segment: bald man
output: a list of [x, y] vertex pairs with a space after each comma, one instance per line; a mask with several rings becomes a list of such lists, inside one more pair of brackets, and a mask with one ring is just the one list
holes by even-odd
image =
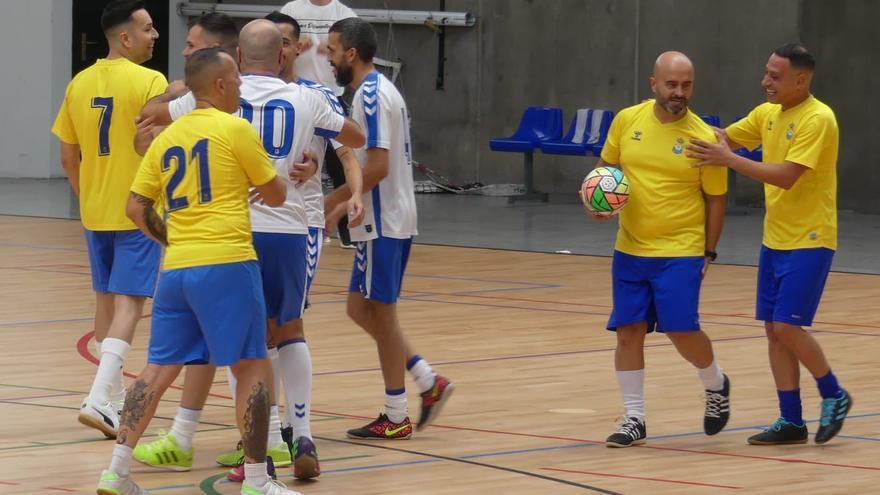
[[[626, 419], [606, 441], [608, 447], [624, 447], [644, 443], [646, 436], [644, 389], [644, 342], [646, 334], [655, 330], [666, 334], [681, 355], [696, 367], [705, 392], [704, 432], [712, 436], [723, 429], [729, 418], [730, 383], [715, 360], [710, 339], [699, 327], [698, 305], [701, 283], [710, 262], [716, 258], [715, 250], [722, 228], [727, 187], [726, 170], [722, 168], [692, 168], [694, 161], [685, 155], [684, 148], [690, 139], [715, 140], [713, 130], [687, 107], [693, 91], [694, 69], [690, 60], [680, 52], [665, 52], [658, 57], [649, 83], [655, 98], [621, 110], [613, 121], [597, 167], [609, 166], [622, 168], [630, 183], [630, 197], [627, 207], [620, 212], [620, 222], [612, 265], [613, 307], [606, 329], [616, 332], [615, 368], [626, 411]], [[611, 218], [596, 212], [595, 217], [605, 219]]]
[[[305, 404], [295, 402], [297, 374], [301, 372], [297, 347], [304, 342], [302, 316], [306, 305], [308, 232], [308, 218], [301, 184], [315, 173], [314, 163], [300, 163], [314, 135], [335, 139], [346, 146], [358, 147], [365, 143], [365, 136], [360, 127], [334, 110], [323, 95], [311, 89], [284, 82], [279, 76], [283, 61], [281, 32], [274, 22], [261, 19], [248, 23], [239, 34], [238, 62], [243, 73], [239, 114], [253, 126], [287, 189], [287, 198], [282, 206], [271, 208], [254, 196], [250, 209], [253, 239], [262, 275], [270, 354], [277, 354], [277, 372], [282, 377], [289, 408], [304, 412]], [[184, 398], [199, 399], [198, 403], [188, 401], [186, 410], [179, 410], [169, 433], [134, 450], [134, 458], [144, 464], [183, 471], [191, 469], [194, 452], [192, 440], [208, 390], [192, 390], [191, 387], [210, 387], [214, 369], [190, 368], [184, 388]], [[309, 436], [300, 437], [293, 456], [282, 438], [279, 411], [275, 399], [275, 387], [271, 387], [270, 428], [266, 447], [276, 467], [285, 467], [294, 463], [294, 473], [300, 478], [314, 478], [320, 474], [317, 450]], [[240, 481], [246, 476], [241, 461], [245, 453], [240, 446], [235, 451], [217, 457], [218, 463], [232, 467], [229, 480]], [[354, 218], [357, 225], [362, 217], [362, 205]], [[237, 396], [234, 376], [230, 379], [233, 392]], [[190, 374], [207, 374], [197, 379], [190, 379]]]
[[[196, 97], [197, 109], [162, 132], [148, 149], [132, 184], [126, 214], [146, 236], [167, 247], [152, 314], [147, 364], [128, 392], [110, 465], [101, 475], [96, 493], [103, 495], [138, 495], [146, 493], [130, 477], [132, 450], [149, 423], [162, 396], [186, 363], [206, 363], [231, 366], [238, 380], [236, 418], [243, 439], [247, 478], [241, 494], [294, 495], [267, 477], [266, 441], [270, 403], [267, 379], [269, 368], [265, 347], [265, 306], [260, 289], [262, 282], [251, 237], [248, 209], [249, 188], [253, 187], [268, 205], [279, 206], [285, 201], [287, 191], [251, 125], [229, 114], [238, 108], [241, 81], [235, 63], [228, 54], [215, 47], [194, 52], [185, 65], [186, 82]], [[165, 219], [156, 213], [155, 201], [162, 201]]]

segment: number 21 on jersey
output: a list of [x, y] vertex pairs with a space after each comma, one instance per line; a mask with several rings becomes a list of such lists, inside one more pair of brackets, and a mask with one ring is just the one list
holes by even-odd
[[174, 146], [167, 149], [163, 156], [161, 166], [163, 174], [172, 171], [172, 162], [175, 167], [167, 184], [165, 193], [168, 203], [168, 211], [173, 211], [189, 207], [188, 191], [184, 191], [181, 195], [175, 197], [177, 190], [191, 168], [187, 165], [197, 161], [197, 166], [195, 171], [198, 175], [197, 185], [198, 189], [197, 194], [201, 204], [209, 203], [212, 199], [208, 151], [208, 139], [201, 139], [193, 147], [189, 154], [180, 146]]

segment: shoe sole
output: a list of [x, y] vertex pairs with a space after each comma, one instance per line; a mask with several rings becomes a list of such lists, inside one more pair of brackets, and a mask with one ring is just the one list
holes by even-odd
[[435, 421], [445, 404], [451, 396], [455, 389], [455, 386], [451, 381], [444, 390], [440, 397], [440, 399], [435, 403], [430, 412], [428, 418], [416, 425], [416, 430], [420, 431], [429, 426]]
[[132, 459], [143, 465], [156, 469], [166, 471], [183, 472], [187, 472], [191, 470], [192, 466], [187, 467], [183, 466], [168, 465], [162, 464], [153, 464], [146, 460], [139, 459], [133, 456]]
[[110, 489], [98, 488], [96, 491], [97, 495], [119, 495], [118, 491], [114, 489]]
[[412, 434], [408, 435], [404, 437], [362, 437], [354, 435], [347, 433], [347, 437], [351, 439], [361, 440], [380, 441], [406, 440], [412, 439]]
[[803, 439], [789, 440], [782, 441], [768, 442], [756, 440], [748, 439], [747, 443], [751, 445], [757, 445], [761, 446], [770, 445], [785, 445], [800, 444], [804, 444], [808, 442], [808, 437]]
[[117, 438], [117, 431], [112, 429], [103, 422], [86, 413], [80, 413], [78, 416], [78, 422], [84, 425], [101, 431], [107, 438], [112, 439]]
[[293, 462], [294, 467], [293, 471], [294, 473], [294, 477], [301, 480], [306, 480], [315, 478], [319, 476], [320, 472], [318, 459], [308, 455], [302, 455]]
[[624, 444], [613, 442], [606, 441], [606, 447], [613, 448], [627, 448], [632, 446], [644, 444], [646, 441], [644, 438], [639, 440], [635, 440], [629, 444]]

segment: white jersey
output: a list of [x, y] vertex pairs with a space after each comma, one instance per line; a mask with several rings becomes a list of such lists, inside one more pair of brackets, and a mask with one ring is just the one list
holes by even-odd
[[[321, 178], [325, 156], [327, 139], [316, 135], [309, 144], [308, 148], [316, 155], [318, 163], [318, 172], [299, 188], [305, 199], [309, 227], [324, 228], [325, 222], [323, 201], [324, 197], [322, 187]], [[344, 115], [344, 109], [332, 89], [317, 83], [304, 79], [298, 79], [297, 84], [314, 90], [326, 98], [332, 109], [341, 115]], [[338, 143], [331, 139], [334, 150], [342, 146]]]
[[345, 89], [337, 85], [326, 53], [322, 54], [318, 52], [319, 45], [327, 42], [329, 29], [336, 21], [357, 16], [355, 12], [337, 0], [332, 0], [326, 5], [322, 6], [313, 4], [310, 0], [293, 0], [282, 7], [281, 12], [292, 17], [299, 23], [301, 30], [301, 42], [310, 37], [314, 45], [303, 53], [299, 54], [294, 64], [295, 73], [305, 78], [316, 82], [333, 89], [335, 95], [340, 96]]
[[417, 234], [417, 218], [411, 162], [411, 145], [408, 114], [405, 102], [396, 87], [382, 74], [374, 71], [367, 75], [355, 94], [351, 108], [351, 117], [366, 131], [367, 141], [365, 146], [356, 150], [356, 155], [362, 166], [366, 163], [367, 149], [380, 148], [388, 150], [389, 168], [387, 176], [375, 187], [363, 196], [365, 218], [361, 226], [351, 229], [351, 240], [364, 241], [378, 236], [400, 239], [407, 239]]
[[[336, 112], [321, 95], [314, 90], [283, 82], [279, 77], [243, 74], [241, 88], [241, 104], [238, 115], [250, 122], [261, 138], [264, 148], [274, 163], [279, 177], [287, 184], [287, 197], [285, 203], [277, 208], [253, 203], [250, 208], [252, 230], [256, 232], [308, 234], [308, 217], [306, 213], [305, 200], [300, 187], [296, 187], [288, 177], [294, 163], [301, 162], [306, 148], [315, 135], [331, 138], [336, 136], [344, 125], [344, 117]], [[189, 93], [168, 104], [169, 111], [174, 119], [186, 113], [189, 103], [195, 108], [195, 98]]]

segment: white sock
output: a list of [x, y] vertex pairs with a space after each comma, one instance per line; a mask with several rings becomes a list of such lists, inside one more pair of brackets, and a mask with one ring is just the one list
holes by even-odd
[[237, 380], [234, 375], [232, 371], [231, 367], [227, 367], [227, 376], [228, 384], [233, 402], [236, 400], [236, 394]]
[[279, 367], [278, 355], [279, 355], [277, 348], [269, 348], [267, 351], [267, 357], [269, 358], [273, 377], [273, 387], [276, 404], [283, 404], [282, 397], [281, 373]]
[[407, 398], [405, 389], [398, 389], [400, 390], [388, 391], [386, 389], [385, 400], [385, 414], [388, 416], [389, 420], [395, 423], [400, 423], [408, 416], [407, 405]]
[[283, 376], [286, 400], [286, 417], [293, 429], [293, 439], [304, 436], [311, 439], [310, 420], [310, 405], [312, 382], [312, 363], [308, 345], [303, 341], [297, 341], [279, 347], [279, 367]]
[[436, 374], [430, 365], [425, 359], [418, 355], [414, 355], [407, 363], [407, 369], [416, 383], [422, 393], [432, 388], [435, 382]]
[[705, 390], [716, 391], [720, 391], [724, 385], [724, 380], [721, 368], [720, 368], [714, 359], [711, 364], [706, 368], [697, 370], [699, 377], [703, 384]]
[[179, 407], [176, 415], [174, 419], [170, 433], [174, 436], [181, 450], [185, 452], [192, 448], [192, 443], [195, 432], [198, 425], [202, 410], [195, 410]]
[[644, 374], [644, 369], [639, 370], [625, 371], [616, 371], [617, 378], [623, 399], [627, 417], [636, 417], [644, 422], [645, 416]]
[[269, 479], [267, 473], [267, 462], [261, 463], [244, 463], [245, 481], [255, 488], [261, 488], [267, 484]]
[[99, 365], [89, 395], [89, 399], [99, 404], [104, 404], [109, 403], [114, 380], [121, 380], [120, 375], [125, 360], [130, 349], [130, 345], [121, 339], [107, 338], [102, 341], [101, 346], [102, 352]]
[[128, 477], [130, 474], [130, 463], [132, 456], [132, 448], [129, 447], [122, 444], [115, 444], [113, 449], [111, 461], [109, 468], [109, 470], [114, 472], [121, 477]]
[[284, 443], [281, 433], [281, 423], [279, 415], [279, 409], [277, 405], [272, 405], [270, 408], [270, 413], [268, 434], [267, 443], [267, 448], [273, 448]]

